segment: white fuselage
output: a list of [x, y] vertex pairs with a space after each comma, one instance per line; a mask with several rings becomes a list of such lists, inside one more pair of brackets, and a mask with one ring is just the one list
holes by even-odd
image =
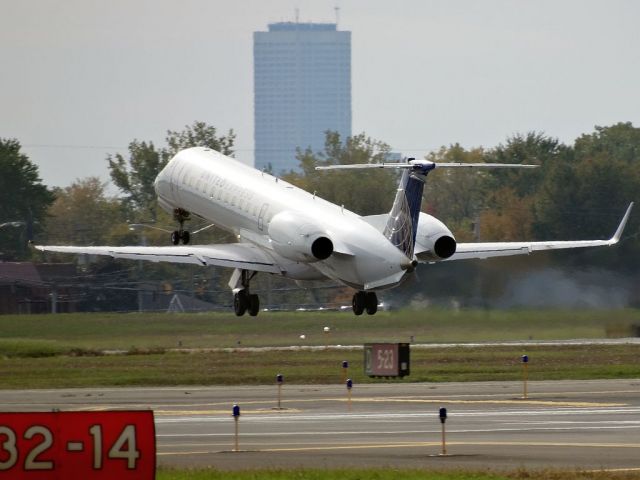
[[[312, 279], [329, 278], [361, 290], [389, 288], [400, 283], [408, 270], [412, 270], [412, 261], [385, 238], [381, 231], [353, 212], [331, 203], [271, 175], [257, 170], [213, 150], [204, 148], [192, 148], [178, 153], [158, 175], [155, 186], [160, 205], [169, 212], [181, 208], [235, 234], [240, 241], [252, 243], [264, 249], [281, 265], [287, 266], [281, 274], [293, 279]], [[325, 260], [299, 258], [286, 252], [307, 236], [305, 232], [319, 230], [333, 242], [334, 252]], [[313, 229], [288, 231], [289, 239], [275, 238], [272, 221], [276, 215], [278, 220], [284, 218], [300, 225], [313, 225]]]

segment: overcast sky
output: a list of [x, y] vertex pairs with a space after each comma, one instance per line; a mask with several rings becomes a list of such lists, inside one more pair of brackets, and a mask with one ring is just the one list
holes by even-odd
[[232, 128], [237, 132], [237, 158], [253, 163], [253, 77], [252, 32], [267, 29], [268, 22], [293, 20], [299, 8], [300, 21], [335, 22], [335, 5], [339, 6], [339, 29], [352, 31], [352, 61], [353, 133], [364, 132], [405, 154], [419, 156], [432, 149], [457, 142], [465, 146], [495, 146], [513, 133], [538, 130], [569, 142], [596, 126], [628, 121], [640, 126], [640, 2], [629, 0], [539, 0], [531, 1], [501, 0], [400, 0], [210, 0], [154, 1], [119, 0], [0, 0], [0, 137], [16, 137], [39, 168], [46, 185], [67, 186], [76, 179], [96, 175], [108, 180], [106, 154], [125, 151], [131, 139], [151, 140], [162, 146], [167, 129], [177, 130], [200, 119], [225, 131]]

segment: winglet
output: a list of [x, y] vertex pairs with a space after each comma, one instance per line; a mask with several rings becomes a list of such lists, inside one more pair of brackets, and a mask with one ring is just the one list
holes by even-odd
[[609, 244], [612, 245], [618, 243], [624, 230], [634, 204], [634, 202], [631, 202], [628, 207], [625, 214], [622, 219], [613, 237], [609, 240]]

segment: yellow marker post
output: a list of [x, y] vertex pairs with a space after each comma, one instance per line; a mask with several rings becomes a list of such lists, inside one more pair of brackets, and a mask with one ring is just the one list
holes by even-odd
[[523, 355], [521, 358], [523, 367], [523, 399], [527, 399], [528, 397], [527, 387], [528, 379], [528, 363], [529, 359], [527, 355]]
[[277, 374], [276, 378], [276, 382], [278, 387], [277, 406], [277, 409], [280, 410], [282, 409], [281, 404], [282, 391], [282, 387], [284, 380], [284, 378], [282, 374]]

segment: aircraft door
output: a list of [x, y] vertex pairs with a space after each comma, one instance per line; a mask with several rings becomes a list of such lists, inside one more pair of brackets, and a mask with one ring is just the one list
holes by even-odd
[[175, 174], [176, 167], [175, 163], [172, 163], [168, 175], [169, 179], [170, 193], [174, 196], [177, 189]]
[[264, 224], [264, 218], [268, 209], [269, 205], [269, 204], [265, 203], [261, 208], [259, 213], [258, 220], [258, 229], [263, 232]]
[[182, 203], [182, 194], [185, 190], [184, 185], [186, 181], [187, 174], [187, 170], [186, 165], [182, 164], [175, 167], [172, 177], [174, 185], [174, 190], [175, 198], [178, 203]]

